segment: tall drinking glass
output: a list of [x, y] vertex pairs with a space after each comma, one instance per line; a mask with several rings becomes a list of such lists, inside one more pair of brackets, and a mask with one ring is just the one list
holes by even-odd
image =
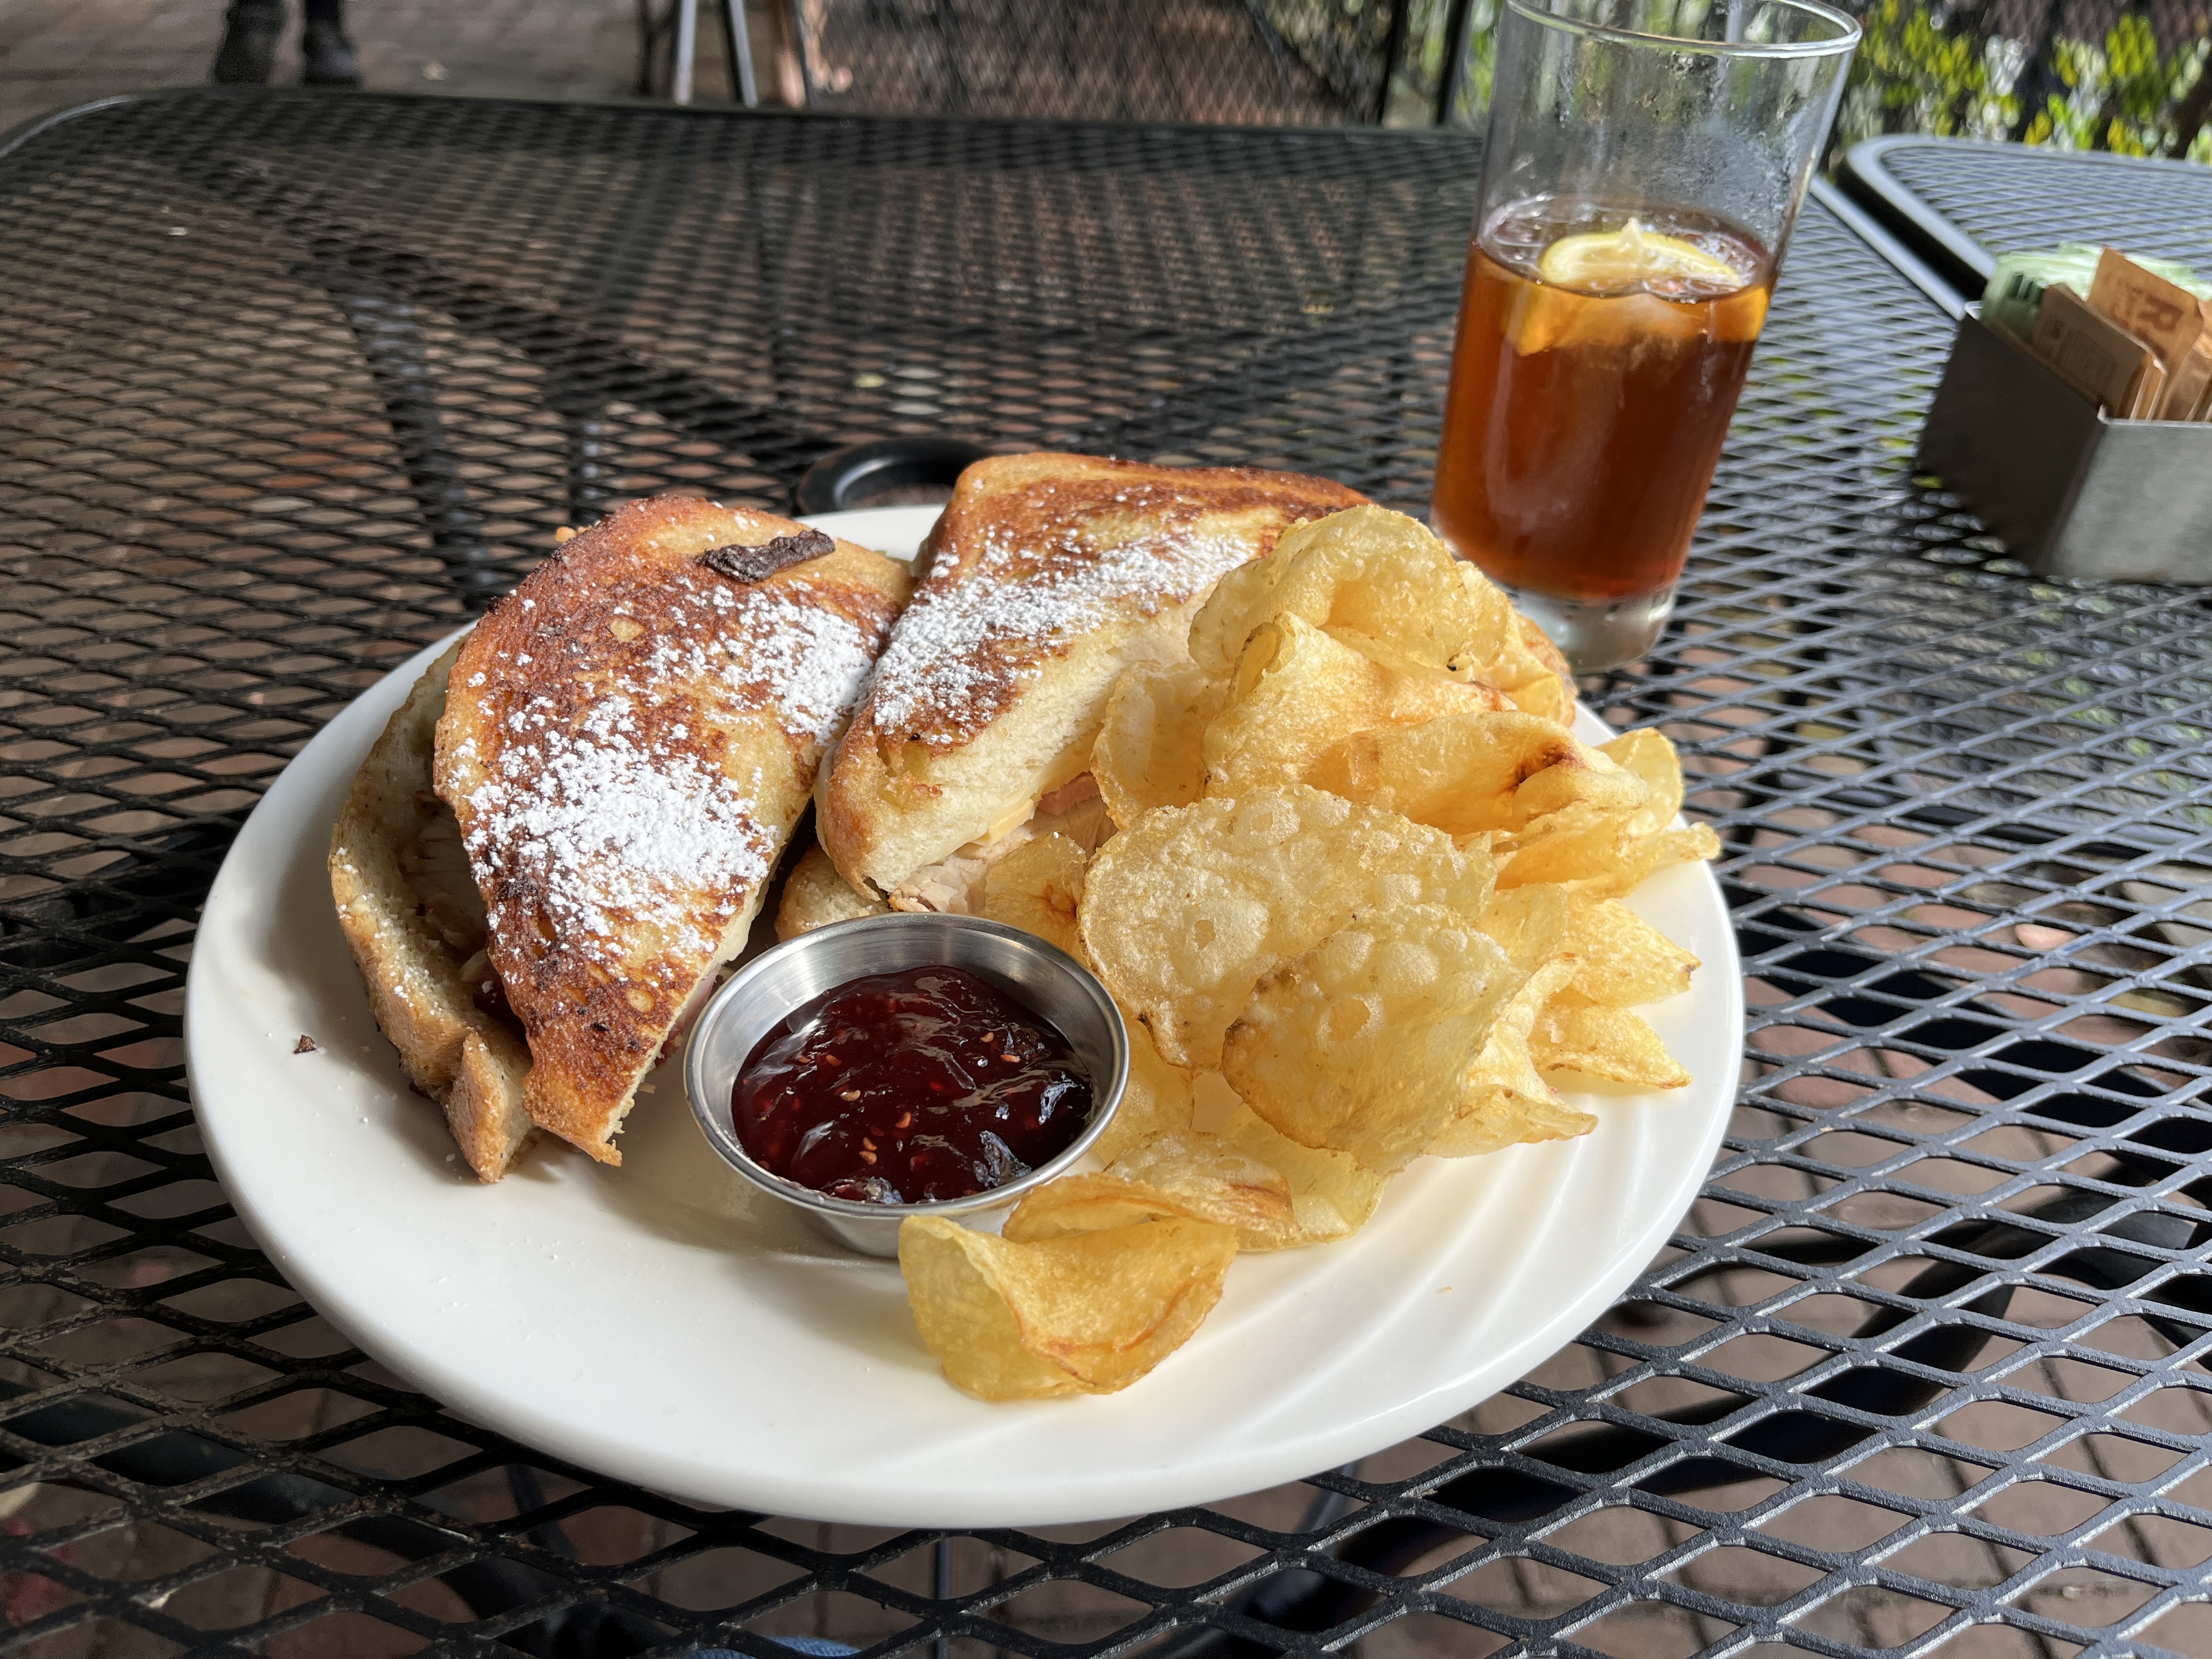
[[1583, 672], [1639, 656], [1663, 628], [1798, 206], [1830, 127], [1859, 29], [1846, 15], [1807, 0], [1503, 0], [1477, 222], [1468, 262], [1432, 503], [1435, 526], [1453, 548], [1501, 583]]

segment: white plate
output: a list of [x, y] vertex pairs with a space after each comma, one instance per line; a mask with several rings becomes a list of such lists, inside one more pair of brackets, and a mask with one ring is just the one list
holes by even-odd
[[[1138, 1385], [1110, 1397], [991, 1406], [946, 1385], [912, 1330], [896, 1264], [842, 1255], [738, 1180], [707, 1147], [684, 1103], [678, 1065], [665, 1065], [622, 1136], [624, 1165], [609, 1170], [550, 1142], [489, 1188], [458, 1163], [438, 1111], [404, 1086], [394, 1053], [377, 1031], [333, 915], [324, 860], [330, 827], [356, 769], [435, 647], [401, 666], [333, 720], [280, 775], [245, 825], [209, 896], [190, 971], [186, 1032], [191, 1091], [218, 1175], [240, 1213], [291, 1284], [371, 1356], [467, 1419], [586, 1467], [686, 1499], [812, 1519], [896, 1526], [1018, 1526], [1091, 1521], [1226, 1498], [1347, 1462], [1444, 1421], [1528, 1371], [1595, 1317], [1656, 1253], [1699, 1188], [1728, 1116], [1741, 1048], [1741, 972], [1723, 899], [1705, 866], [1674, 867], [1647, 883], [1633, 906], [1704, 960], [1692, 989], [1649, 1014], [1697, 1082], [1679, 1094], [1603, 1098], [1594, 1134], [1468, 1161], [1420, 1160], [1392, 1185], [1376, 1218], [1349, 1244], [1238, 1259], [1220, 1305], [1190, 1343]], [[936, 514], [923, 507], [829, 516], [824, 528], [909, 555]]]

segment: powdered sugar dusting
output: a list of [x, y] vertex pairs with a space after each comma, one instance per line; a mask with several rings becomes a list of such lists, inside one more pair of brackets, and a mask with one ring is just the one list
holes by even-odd
[[874, 639], [842, 615], [777, 592], [710, 592], [690, 599], [691, 608], [711, 607], [719, 637], [702, 641], [686, 630], [655, 642], [641, 672], [646, 685], [720, 681], [733, 699], [752, 706], [774, 706], [786, 730], [805, 736], [817, 749], [832, 742], [862, 693], [874, 659]]
[[[634, 703], [617, 694], [594, 708], [573, 730], [554, 725], [532, 702], [511, 719], [526, 734], [502, 748], [492, 775], [471, 794], [472, 858], [496, 849], [509, 878], [520, 876], [536, 893], [547, 921], [563, 944], [605, 962], [621, 958], [620, 918], [652, 913], [674, 891], [721, 889], [719, 915], [736, 914], [736, 892], [768, 875], [767, 838], [754, 813], [757, 775], [750, 789], [684, 755], [642, 738]], [[690, 924], [689, 907], [666, 907], [677, 950], [690, 955], [710, 953], [715, 943]]]
[[754, 635], [756, 642], [747, 654], [746, 671], [769, 685], [786, 727], [809, 734], [816, 744], [826, 746], [836, 737], [863, 691], [874, 661], [873, 642], [855, 625], [834, 611], [763, 595], [784, 612], [775, 626]]
[[545, 690], [515, 698], [503, 711], [497, 748], [467, 799], [466, 841], [472, 866], [493, 875], [496, 930], [519, 939], [540, 919], [557, 945], [638, 978], [635, 927], [641, 919], [659, 929], [650, 977], [672, 985], [714, 954], [723, 927], [769, 872], [777, 826], [760, 821], [761, 774], [734, 779], [724, 769], [722, 725], [769, 709], [793, 743], [797, 765], [811, 769], [863, 692], [878, 635], [827, 606], [804, 587], [742, 589], [703, 572], [698, 580], [640, 594], [633, 605], [562, 641], [531, 641], [541, 657], [562, 659], [562, 671], [544, 664], [515, 678]]
[[[1134, 601], [1147, 615], [1201, 593], [1255, 550], [1249, 534], [1206, 529], [1200, 510], [1170, 489], [1133, 484], [1109, 491], [1070, 490], [1060, 520], [1020, 540], [994, 524], [974, 541], [941, 552], [878, 664], [868, 714], [878, 734], [913, 735], [934, 743], [958, 741], [991, 720], [1020, 684], [1036, 678], [1042, 662]], [[1055, 488], [1043, 483], [1028, 502], [1033, 515], [1049, 512]]]

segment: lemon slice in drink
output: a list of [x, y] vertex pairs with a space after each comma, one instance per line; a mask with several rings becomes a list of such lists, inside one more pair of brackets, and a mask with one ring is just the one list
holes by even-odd
[[1613, 232], [1578, 234], [1561, 238], [1546, 248], [1539, 261], [1539, 274], [1547, 283], [1584, 292], [1622, 290], [1668, 281], [1707, 286], [1724, 291], [1742, 286], [1744, 276], [1726, 261], [1681, 239], [1646, 229], [1632, 217]]

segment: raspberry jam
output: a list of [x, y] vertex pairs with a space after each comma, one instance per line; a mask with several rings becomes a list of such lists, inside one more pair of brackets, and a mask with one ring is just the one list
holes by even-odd
[[1062, 1152], [1087, 1125], [1094, 1103], [1089, 1071], [1060, 1032], [986, 979], [961, 968], [940, 965], [855, 978], [796, 1010], [760, 1042], [740, 1070], [732, 1094], [735, 1132], [748, 1154], [769, 1172], [835, 1198], [884, 1204], [934, 1202], [962, 1198], [1004, 1185]]

